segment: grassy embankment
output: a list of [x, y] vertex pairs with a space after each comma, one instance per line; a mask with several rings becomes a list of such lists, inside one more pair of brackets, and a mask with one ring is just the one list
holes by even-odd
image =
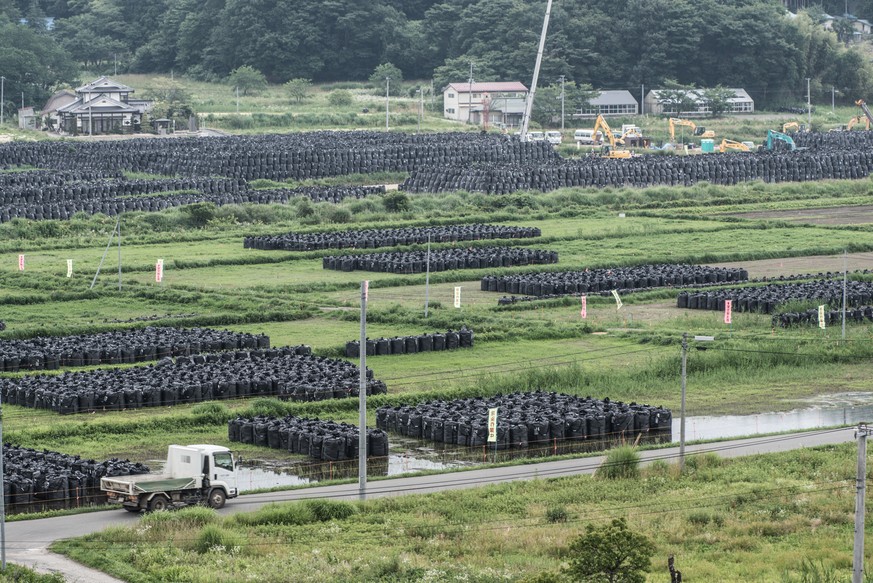
[[568, 543], [590, 523], [600, 524], [614, 517], [626, 517], [631, 528], [653, 540], [656, 550], [647, 581], [665, 581], [667, 556], [672, 554], [687, 581], [844, 581], [851, 570], [854, 446], [843, 446], [725, 461], [713, 454], [689, 459], [685, 476], [659, 461], [636, 480], [607, 480], [585, 477], [530, 481], [470, 490], [387, 498], [360, 503], [322, 501], [272, 505], [253, 513], [219, 517], [213, 511], [200, 508], [145, 517], [133, 527], [121, 527], [54, 545], [54, 549], [125, 580], [235, 581], [244, 576], [264, 581], [435, 581], [460, 580], [481, 582], [516, 581], [545, 572], [557, 572], [567, 557]]

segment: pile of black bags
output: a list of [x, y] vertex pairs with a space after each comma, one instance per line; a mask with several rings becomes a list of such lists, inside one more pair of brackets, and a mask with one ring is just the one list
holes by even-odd
[[57, 369], [61, 367], [92, 366], [106, 364], [128, 364], [151, 361], [168, 357], [188, 356], [193, 354], [226, 350], [269, 349], [271, 340], [266, 336], [203, 328], [150, 327], [101, 333], [56, 337], [38, 337], [21, 340], [0, 340], [0, 372], [17, 372], [21, 370]]
[[380, 429], [406, 436], [461, 446], [478, 447], [488, 445], [488, 409], [498, 408], [496, 443], [497, 449], [540, 447], [564, 440], [615, 439], [653, 431], [668, 431], [672, 429], [672, 415], [669, 409], [644, 405], [583, 398], [552, 392], [516, 393], [485, 398], [474, 398], [451, 401], [435, 401], [413, 406], [381, 407], [376, 411], [376, 424]]
[[533, 296], [546, 296], [595, 293], [604, 291], [633, 289], [744, 281], [748, 279], [748, 273], [745, 269], [735, 268], [723, 268], [700, 265], [678, 264], [657, 264], [651, 265], [597, 269], [574, 272], [546, 272], [499, 276], [487, 276], [482, 278], [480, 283], [482, 291], [488, 291]]
[[[397, 337], [388, 339], [383, 337], [376, 340], [367, 339], [366, 352], [367, 356], [402, 354], [414, 354], [420, 352], [451, 350], [459, 348], [472, 348], [474, 337], [473, 330], [469, 329], [464, 325], [457, 331], [448, 330], [444, 333], [437, 332], [432, 334], [425, 334], [414, 336]], [[351, 341], [346, 343], [344, 355], [348, 358], [358, 358], [360, 354], [360, 341]]]
[[868, 177], [873, 169], [873, 149], [829, 147], [821, 149], [789, 151], [784, 150], [749, 153], [732, 153], [692, 156], [671, 156], [645, 155], [628, 159], [606, 159], [595, 156], [576, 160], [554, 160], [509, 164], [434, 164], [414, 170], [400, 188], [409, 192], [440, 192], [461, 190], [494, 194], [505, 194], [523, 190], [548, 191], [568, 187], [602, 188], [611, 187], [689, 186], [702, 182], [725, 185], [757, 180], [769, 183], [815, 181], [830, 179], [860, 179]]
[[316, 132], [246, 136], [196, 137], [167, 140], [138, 139], [108, 142], [14, 142], [0, 145], [0, 167], [27, 166], [59, 170], [128, 171], [175, 176], [221, 176], [238, 179], [300, 180], [351, 174], [368, 174], [380, 172], [409, 172], [419, 167], [434, 164], [499, 163], [518, 163], [556, 159], [557, 155], [551, 145], [541, 142], [521, 142], [508, 136], [459, 133], [408, 134], [393, 132], [360, 131], [322, 131]]
[[[264, 416], [252, 418], [237, 417], [228, 422], [228, 436], [230, 441], [284, 450], [290, 453], [306, 455], [319, 460], [338, 461], [359, 458], [359, 428], [350, 424], [289, 416], [279, 418]], [[389, 451], [388, 436], [384, 431], [377, 429], [367, 429], [367, 457], [387, 457]]]
[[[507, 247], [482, 247], [478, 248], [456, 248], [435, 250], [430, 253], [429, 270], [435, 272], [463, 269], [472, 269], [558, 263], [558, 254], [554, 251]], [[347, 272], [356, 270], [405, 274], [425, 273], [428, 268], [428, 253], [424, 251], [413, 251], [409, 252], [379, 253], [359, 255], [325, 256], [322, 261], [324, 269], [335, 270]]]
[[17, 513], [43, 509], [52, 509], [93, 505], [105, 502], [106, 498], [100, 491], [100, 479], [105, 476], [118, 476], [150, 473], [150, 469], [142, 464], [114, 458], [106, 461], [84, 460], [79, 457], [46, 450], [42, 451], [5, 444], [3, 453], [4, 469], [3, 486], [7, 512]]
[[391, 229], [376, 229], [303, 233], [290, 233], [272, 236], [250, 236], [244, 238], [244, 248], [269, 250], [304, 251], [349, 248], [375, 248], [414, 244], [426, 244], [429, 237], [432, 243], [445, 243], [491, 239], [510, 239], [540, 237], [541, 233], [539, 228], [481, 224], [468, 224], [427, 227], [414, 227]]
[[[819, 312], [817, 308], [811, 308], [801, 312], [787, 312], [772, 314], [772, 326], [787, 328], [794, 326], [800, 326], [819, 325]], [[873, 322], [873, 306], [861, 306], [847, 309], [845, 317], [846, 322], [851, 323]], [[825, 309], [825, 327], [842, 325], [842, 309]]]
[[[781, 305], [791, 301], [803, 301], [812, 300], [833, 306], [841, 306], [843, 294], [843, 282], [840, 278], [801, 283], [781, 284], [771, 284], [763, 286], [724, 289], [698, 293], [681, 292], [677, 298], [677, 308], [724, 311], [725, 300], [732, 300], [732, 310], [738, 312], [755, 312], [771, 314]], [[849, 281], [847, 285], [846, 298], [847, 306], [867, 306], [873, 301], [873, 282]]]
[[[308, 346], [275, 349], [228, 352], [178, 357], [175, 362], [166, 357], [154, 365], [125, 368], [62, 373], [58, 375], [34, 375], [0, 379], [0, 395], [5, 403], [35, 408], [49, 409], [62, 414], [68, 414], [98, 410], [114, 410], [164, 406], [214, 400], [266, 396], [298, 401], [311, 401], [358, 396], [359, 368], [349, 361], [311, 355]], [[385, 383], [373, 378], [372, 371], [367, 370], [367, 394], [386, 393]]]

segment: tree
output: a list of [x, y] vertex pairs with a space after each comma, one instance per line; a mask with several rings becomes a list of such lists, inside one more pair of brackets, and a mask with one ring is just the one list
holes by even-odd
[[250, 92], [255, 94], [267, 88], [267, 81], [264, 75], [258, 70], [248, 65], [244, 65], [237, 68], [231, 72], [227, 79], [228, 84], [235, 88], [239, 89], [244, 96]]
[[386, 86], [386, 77], [390, 78], [389, 91], [391, 95], [400, 95], [403, 78], [402, 72], [391, 63], [384, 63], [377, 66], [369, 78], [369, 81], [377, 91], [380, 89], [384, 90]]
[[683, 85], [671, 80], [664, 81], [665, 88], [659, 91], [657, 101], [662, 107], [664, 113], [673, 113], [678, 116], [683, 112], [693, 111], [697, 109], [697, 103], [692, 93], [694, 87], [690, 85]]
[[731, 89], [718, 85], [716, 87], [705, 89], [700, 92], [700, 102], [709, 108], [712, 117], [719, 117], [724, 113], [731, 110], [731, 106], [730, 99], [736, 97], [735, 92]]
[[286, 82], [284, 85], [286, 92], [298, 103], [307, 98], [312, 87], [312, 83], [310, 79], [300, 78], [295, 78]]
[[336, 90], [329, 93], [328, 100], [329, 104], [334, 107], [347, 107], [352, 105], [354, 98], [350, 92], [346, 90]]
[[[532, 114], [532, 120], [543, 126], [549, 126], [556, 122], [560, 124], [561, 106], [561, 83], [540, 87], [536, 91]], [[590, 85], [579, 86], [574, 82], [565, 82], [564, 87], [564, 109], [565, 117], [568, 118], [578, 110], [588, 108], [591, 100], [600, 94], [593, 90]]]
[[575, 581], [590, 583], [644, 583], [645, 578], [644, 572], [649, 568], [651, 557], [654, 553], [654, 545], [646, 536], [628, 530], [625, 519], [612, 519], [611, 524], [598, 527], [590, 524], [586, 526], [586, 532], [575, 539], [569, 546], [570, 560], [565, 572]]

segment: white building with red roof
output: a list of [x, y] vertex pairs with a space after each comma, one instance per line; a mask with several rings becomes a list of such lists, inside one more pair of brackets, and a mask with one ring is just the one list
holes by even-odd
[[451, 83], [443, 90], [444, 104], [444, 118], [480, 125], [495, 125], [509, 128], [519, 126], [523, 115], [528, 88], [520, 82], [498, 82], [462, 83]]

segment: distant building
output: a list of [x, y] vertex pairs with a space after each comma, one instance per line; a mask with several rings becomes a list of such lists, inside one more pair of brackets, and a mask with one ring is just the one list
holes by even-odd
[[601, 91], [597, 97], [590, 99], [588, 107], [576, 110], [575, 117], [583, 118], [592, 118], [602, 115], [606, 117], [612, 116], [635, 115], [639, 113], [639, 104], [629, 91], [623, 90], [614, 90], [612, 91]]
[[59, 122], [58, 109], [73, 102], [77, 99], [75, 91], [64, 89], [53, 94], [46, 103], [41, 112], [46, 124], [49, 128], [56, 129], [59, 127]]
[[[824, 13], [820, 22], [824, 29], [836, 32], [837, 34], [841, 36], [841, 40], [848, 42], [859, 42], [869, 35], [873, 34], [873, 25], [868, 20], [860, 19], [849, 13], [846, 13], [841, 16], [832, 16]], [[842, 38], [843, 35], [851, 34], [851, 38]]]
[[528, 89], [521, 82], [486, 82], [484, 83], [451, 83], [443, 90], [444, 112], [445, 118], [472, 123], [478, 125], [482, 124], [486, 117], [489, 124], [494, 125], [502, 124], [506, 127], [519, 126], [523, 116]]
[[[666, 106], [661, 103], [663, 90], [653, 90], [648, 92], [644, 100], [645, 112], [656, 115], [670, 113], [674, 115], [689, 116], [704, 116], [710, 114], [710, 109], [702, 100], [702, 94], [705, 89], [690, 89], [686, 93], [696, 105], [692, 110], [677, 112], [665, 111]], [[754, 112], [754, 101], [743, 88], [730, 88], [734, 93], [734, 97], [728, 99], [730, 105], [726, 113], [749, 113]]]
[[38, 129], [38, 118], [35, 113], [33, 107], [18, 108], [18, 120], [19, 128], [22, 129], [34, 130]]
[[94, 134], [139, 131], [143, 114], [151, 108], [151, 101], [133, 99], [129, 96], [135, 91], [127, 86], [103, 76], [75, 90], [75, 99], [50, 110], [54, 100], [59, 103], [66, 100], [61, 93], [53, 95], [42, 112], [57, 119], [57, 128], [69, 133]]

